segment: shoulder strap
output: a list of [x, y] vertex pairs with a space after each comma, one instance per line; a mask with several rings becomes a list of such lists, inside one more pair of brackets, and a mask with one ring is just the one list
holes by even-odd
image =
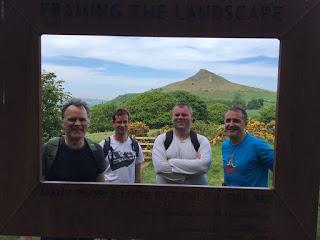
[[133, 138], [130, 136], [131, 142], [132, 140], [131, 147], [132, 145], [132, 150], [136, 153], [136, 157], [139, 157], [139, 145], [137, 141]]
[[[197, 137], [197, 133], [195, 131], [191, 130], [190, 133], [190, 138], [195, 150], [197, 151], [195, 152], [198, 152], [200, 145], [200, 144]], [[167, 132], [166, 133], [164, 144], [166, 150], [167, 150], [172, 142], [173, 138], [173, 130], [171, 130]]]
[[98, 148], [97, 149], [96, 143], [95, 143], [91, 140], [87, 138], [85, 138], [85, 142], [86, 141], [88, 145], [90, 150], [92, 151], [94, 158], [97, 161], [95, 162], [100, 162], [101, 158], [101, 153]]
[[92, 152], [98, 151], [98, 150], [94, 142], [91, 140], [87, 138], [85, 138], [86, 141], [89, 147]]
[[197, 137], [197, 133], [195, 131], [191, 130], [190, 133], [190, 138], [195, 150], [197, 151], [195, 152], [198, 152], [200, 145], [200, 144]]
[[106, 158], [108, 154], [110, 149], [111, 149], [112, 152], [111, 144], [111, 140], [110, 136], [106, 138], [104, 144], [103, 149], [104, 157]]
[[45, 163], [44, 161], [45, 167], [45, 171], [44, 175], [46, 175], [48, 174], [51, 167], [56, 157], [60, 143], [61, 145], [62, 136], [60, 137], [55, 137], [49, 140], [46, 145], [45, 154]]
[[167, 132], [166, 131], [164, 145], [166, 150], [167, 150], [172, 142], [173, 138], [173, 130], [171, 130]]

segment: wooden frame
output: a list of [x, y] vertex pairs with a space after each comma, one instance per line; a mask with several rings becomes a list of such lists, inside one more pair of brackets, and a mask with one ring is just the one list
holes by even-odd
[[[319, 114], [318, 95], [320, 68], [320, 33], [319, 29], [320, 15], [320, 0], [28, 0], [0, 0], [1, 88], [1, 119], [2, 125], [0, 185], [0, 234], [67, 236], [105, 236], [152, 239], [180, 238], [195, 239], [213, 238], [218, 239], [315, 239], [319, 182], [319, 156], [320, 130], [317, 119]], [[280, 39], [280, 63], [278, 96], [275, 183], [273, 189], [257, 189], [180, 186], [129, 185], [117, 185], [40, 182], [39, 150], [40, 146], [39, 110], [40, 98], [40, 34], [84, 34], [136, 36], [251, 37]]]

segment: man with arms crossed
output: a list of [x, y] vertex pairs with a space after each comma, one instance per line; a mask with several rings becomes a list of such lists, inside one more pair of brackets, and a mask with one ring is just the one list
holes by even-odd
[[[43, 174], [46, 181], [62, 181], [85, 182], [104, 182], [104, 177], [103, 173], [106, 168], [106, 163], [103, 156], [102, 148], [97, 144], [84, 137], [89, 124], [89, 120], [88, 118], [89, 110], [85, 102], [79, 99], [73, 99], [63, 105], [61, 116], [65, 135], [51, 139], [43, 145], [42, 150]], [[70, 240], [77, 239], [88, 240], [92, 238], [79, 238], [47, 237], [41, 237], [41, 239], [48, 240], [62, 240], [66, 239]], [[31, 237], [22, 236], [21, 240], [30, 240]]]
[[[191, 127], [193, 120], [191, 107], [186, 104], [182, 103], [174, 106], [172, 110], [172, 120], [174, 128], [172, 132], [165, 133], [158, 136], [155, 141], [152, 154], [152, 160], [157, 175], [156, 178], [157, 183], [162, 184], [178, 184], [201, 185], [207, 185], [208, 183], [207, 175], [211, 162], [211, 147], [207, 138], [192, 131]], [[171, 138], [167, 136], [171, 133]], [[168, 139], [170, 139], [168, 144]]]
[[141, 164], [144, 160], [143, 153], [141, 147], [133, 138], [129, 137], [128, 133], [128, 129], [130, 120], [130, 113], [125, 109], [117, 109], [112, 115], [112, 123], [114, 130], [114, 134], [111, 136], [100, 142], [100, 146], [104, 148], [103, 149], [104, 154], [107, 164], [107, 168], [105, 172], [105, 176], [106, 182], [117, 183], [141, 183]]
[[273, 171], [274, 151], [265, 141], [246, 132], [247, 119], [247, 115], [246, 111], [238, 107], [231, 107], [225, 114], [225, 131], [228, 138], [222, 145], [222, 153], [224, 173], [224, 186], [231, 186], [256, 187], [268, 187], [268, 170]]

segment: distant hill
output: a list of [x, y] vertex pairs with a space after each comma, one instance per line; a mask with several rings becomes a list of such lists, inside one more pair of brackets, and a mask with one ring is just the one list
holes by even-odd
[[93, 107], [95, 105], [107, 102], [107, 100], [98, 99], [88, 98], [83, 98], [81, 99], [87, 103], [89, 107]]
[[240, 95], [244, 100], [248, 101], [253, 98], [262, 98], [269, 102], [276, 102], [276, 92], [271, 91], [243, 85], [233, 83], [224, 78], [209, 71], [204, 69], [200, 69], [196, 74], [184, 80], [173, 83], [160, 88], [160, 90], [167, 92], [179, 90], [183, 90], [191, 92], [196, 95], [200, 96], [204, 100], [207, 102], [218, 101], [228, 101], [233, 99], [236, 94], [240, 94]]
[[107, 102], [110, 103], [117, 105], [125, 103], [129, 101], [130, 99], [139, 94], [140, 93], [129, 93], [121, 95], [120, 95], [113, 99]]

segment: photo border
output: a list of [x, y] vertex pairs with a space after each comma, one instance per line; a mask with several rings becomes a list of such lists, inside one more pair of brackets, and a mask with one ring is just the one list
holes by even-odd
[[[320, 144], [320, 129], [318, 125], [318, 96], [320, 69], [317, 65], [320, 61], [320, 32], [317, 24], [320, 20], [320, 0], [231, 0], [91, 0], [0, 0], [0, 44], [5, 47], [1, 51], [1, 114], [4, 128], [1, 142], [0, 203], [0, 233], [10, 235], [105, 237], [154, 239], [173, 238], [200, 239], [206, 238], [227, 239], [315, 239], [319, 188], [319, 156], [317, 148]], [[40, 181], [40, 114], [41, 34], [60, 34], [177, 37], [220, 37], [279, 38], [280, 50], [276, 137], [276, 161], [273, 189], [164, 185], [116, 185], [96, 183], [61, 183]], [[210, 9], [207, 16], [201, 15], [199, 8]]]

